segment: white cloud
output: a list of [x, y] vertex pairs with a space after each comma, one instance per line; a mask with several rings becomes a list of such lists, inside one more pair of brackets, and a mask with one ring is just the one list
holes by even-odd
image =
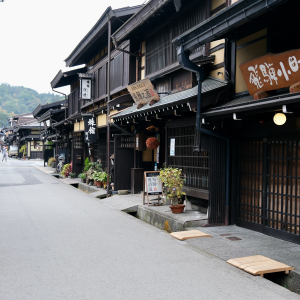
[[[41, 93], [52, 92], [50, 83], [60, 69], [65, 69], [64, 61], [81, 40], [98, 20], [107, 7], [106, 1], [92, 0], [54, 0], [50, 1], [38, 0], [5, 0], [5, 2], [0, 2], [0, 74], [0, 83], [6, 83], [16, 86], [22, 86], [34, 89]], [[109, 5], [114, 9], [142, 4], [144, 0], [128, 0], [124, 1], [116, 0], [110, 0]], [[60, 88], [59, 90], [65, 93], [69, 94], [69, 88]]]

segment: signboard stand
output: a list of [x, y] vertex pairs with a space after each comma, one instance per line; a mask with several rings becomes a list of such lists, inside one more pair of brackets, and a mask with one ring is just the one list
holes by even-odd
[[[143, 205], [145, 205], [145, 195], [147, 195], [147, 202], [148, 206], [150, 205], [159, 206], [164, 205], [162, 201], [163, 190], [161, 180], [157, 177], [161, 174], [160, 173], [159, 171], [150, 171], [148, 172], [144, 172], [143, 189]], [[156, 198], [150, 199], [149, 200], [149, 195], [152, 196], [157, 196]], [[157, 200], [157, 202], [150, 203], [150, 201], [155, 201], [153, 200]]]

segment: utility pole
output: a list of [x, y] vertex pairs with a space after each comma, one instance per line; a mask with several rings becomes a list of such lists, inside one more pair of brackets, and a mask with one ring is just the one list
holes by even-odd
[[110, 182], [109, 177], [110, 179], [110, 70], [111, 50], [111, 24], [110, 17], [111, 16], [107, 15], [108, 21], [108, 61], [107, 80], [107, 155], [106, 159], [107, 171], [107, 198], [109, 195], [109, 186]]

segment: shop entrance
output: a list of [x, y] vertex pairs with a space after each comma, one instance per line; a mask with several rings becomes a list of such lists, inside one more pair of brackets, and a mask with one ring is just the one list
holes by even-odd
[[240, 142], [238, 151], [239, 153], [238, 199], [237, 206], [237, 224], [241, 226], [261, 232], [279, 238], [291, 241], [296, 243], [300, 243], [299, 227], [300, 215], [300, 139], [254, 139]]

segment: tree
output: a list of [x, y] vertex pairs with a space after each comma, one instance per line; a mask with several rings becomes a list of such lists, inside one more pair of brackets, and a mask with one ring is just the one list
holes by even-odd
[[6, 111], [7, 114], [15, 113], [16, 114], [23, 114], [32, 112], [39, 104], [43, 104], [56, 102], [65, 99], [59, 95], [52, 93], [39, 93], [33, 89], [27, 88], [20, 86], [11, 86], [6, 83], [0, 84], [0, 111]]

